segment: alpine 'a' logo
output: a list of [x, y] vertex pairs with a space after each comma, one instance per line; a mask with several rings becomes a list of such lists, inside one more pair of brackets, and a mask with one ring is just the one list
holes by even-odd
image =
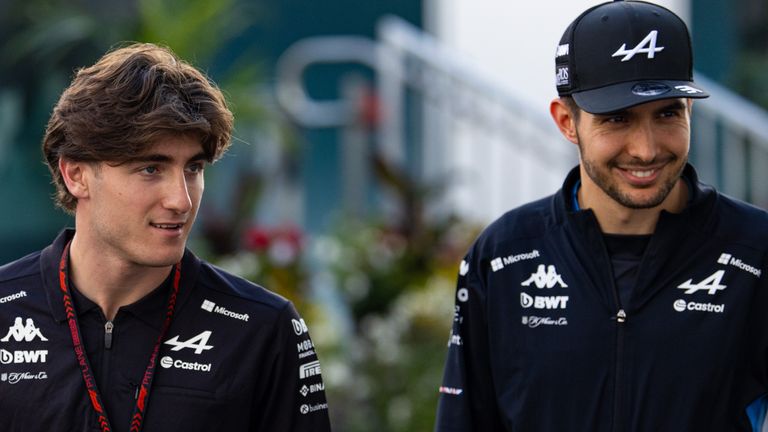
[[655, 57], [655, 53], [662, 51], [665, 47], [657, 47], [656, 45], [658, 30], [653, 30], [636, 46], [630, 50], [626, 50], [626, 43], [623, 44], [611, 57], [625, 56], [620, 60], [623, 62], [631, 60], [636, 54], [641, 53], [647, 54], [647, 58], [651, 59]]
[[693, 284], [691, 278], [677, 287], [679, 289], [686, 289], [685, 294], [692, 294], [700, 290], [706, 290], [709, 295], [713, 295], [720, 290], [724, 290], [727, 286], [722, 284], [722, 279], [726, 270], [718, 270], [699, 283]]
[[172, 345], [171, 351], [179, 351], [186, 348], [194, 349], [196, 354], [201, 354], [205, 350], [210, 350], [214, 346], [208, 345], [208, 341], [213, 331], [203, 331], [203, 332], [183, 342], [178, 341], [179, 336], [178, 335], [165, 342], [165, 344]]

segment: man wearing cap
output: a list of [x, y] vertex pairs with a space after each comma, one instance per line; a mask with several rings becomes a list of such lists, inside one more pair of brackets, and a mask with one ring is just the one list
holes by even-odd
[[667, 9], [642, 1], [617, 1], [597, 5], [577, 17], [566, 30], [556, 50], [556, 83], [559, 97], [550, 104], [551, 116], [564, 136], [579, 147], [580, 161], [556, 194], [512, 210], [490, 225], [478, 238], [460, 265], [454, 320], [437, 416], [436, 431], [633, 431], [748, 431], [757, 429], [764, 412], [768, 343], [768, 287], [764, 275], [768, 253], [768, 216], [766, 212], [723, 195], [700, 183], [688, 160], [692, 100], [709, 96], [693, 82], [690, 37], [683, 21]]

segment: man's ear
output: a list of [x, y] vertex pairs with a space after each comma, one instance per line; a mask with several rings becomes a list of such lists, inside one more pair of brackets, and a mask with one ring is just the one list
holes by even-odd
[[559, 98], [554, 98], [550, 104], [550, 113], [556, 125], [565, 138], [571, 142], [578, 145], [578, 137], [576, 129], [576, 124], [577, 120], [574, 116], [569, 107]]
[[86, 162], [74, 161], [61, 157], [58, 164], [64, 182], [67, 188], [72, 195], [79, 200], [89, 196], [88, 189], [88, 177], [86, 171], [92, 170], [92, 167], [88, 166]]

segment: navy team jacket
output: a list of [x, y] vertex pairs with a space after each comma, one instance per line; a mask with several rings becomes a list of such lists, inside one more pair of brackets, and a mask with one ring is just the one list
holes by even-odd
[[[330, 430], [325, 394], [318, 361], [306, 325], [288, 301], [260, 287], [203, 262], [187, 250], [181, 264], [181, 279], [174, 317], [161, 348], [145, 417], [144, 431], [260, 431], [321, 432]], [[0, 268], [0, 432], [99, 431], [73, 348], [61, 296], [57, 268], [64, 244], [74, 233], [66, 230], [48, 248]], [[166, 283], [141, 300], [118, 311], [110, 333], [105, 328], [106, 320], [97, 305], [75, 291], [73, 295], [87, 354], [114, 431], [128, 431], [137, 391], [164, 319], [170, 284]]]
[[693, 193], [688, 206], [681, 214], [662, 213], [640, 265], [637, 281], [626, 304], [620, 304], [602, 236], [593, 211], [571, 211], [572, 189], [580, 174], [573, 169], [559, 193], [509, 212], [489, 226], [476, 241], [461, 264], [456, 293], [455, 313], [438, 410], [436, 431], [583, 432], [752, 431], [746, 408], [758, 406], [767, 390], [766, 375], [768, 348], [768, 286], [765, 275], [768, 245], [768, 215], [764, 211], [729, 198], [699, 183], [691, 165], [683, 171]]

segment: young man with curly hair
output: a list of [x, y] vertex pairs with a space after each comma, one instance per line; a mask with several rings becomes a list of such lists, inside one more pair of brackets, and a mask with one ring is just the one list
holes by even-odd
[[304, 322], [288, 300], [200, 260], [185, 247], [203, 196], [205, 166], [219, 159], [230, 145], [233, 117], [220, 90], [208, 78], [167, 49], [150, 44], [132, 44], [107, 53], [95, 65], [79, 70], [53, 110], [43, 142], [43, 152], [56, 188], [56, 205], [75, 216], [75, 230], [64, 230], [49, 247], [0, 268], [0, 334], [9, 333], [0, 342], [0, 431], [328, 431], [329, 423], [319, 364]]

